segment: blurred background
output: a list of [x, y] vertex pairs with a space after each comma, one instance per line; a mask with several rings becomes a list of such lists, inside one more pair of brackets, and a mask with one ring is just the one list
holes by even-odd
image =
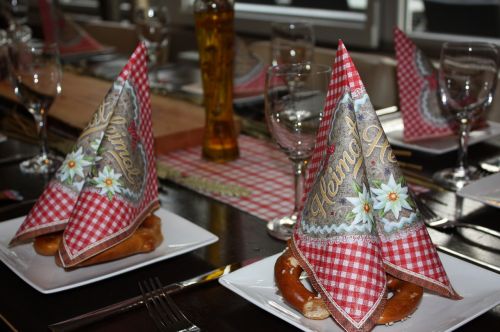
[[[236, 0], [235, 4], [237, 33], [248, 39], [265, 39], [269, 37], [270, 22], [302, 19], [312, 22], [316, 33], [318, 46], [335, 47], [339, 38], [347, 41], [350, 49], [379, 52], [392, 52], [393, 43], [392, 30], [394, 26], [398, 26], [428, 53], [436, 55], [442, 41], [453, 39], [478, 39], [492, 41], [497, 43], [500, 36], [500, 6], [498, 0], [346, 0]], [[124, 48], [135, 46], [131, 38], [114, 38], [112, 33], [105, 34], [95, 33], [98, 26], [117, 27], [134, 31], [132, 26], [134, 8], [142, 1], [126, 0], [51, 0], [55, 4], [94, 34], [97, 39], [104, 43], [113, 43]], [[166, 0], [171, 19], [172, 39], [171, 57], [173, 60], [178, 53], [195, 47], [192, 7], [193, 0]], [[3, 6], [12, 6], [18, 16], [27, 18], [33, 27], [40, 23], [40, 18], [37, 0], [2, 0]], [[36, 33], [41, 33], [41, 29], [34, 29]]]
[[[375, 108], [383, 108], [397, 105], [396, 68], [393, 31], [394, 27], [399, 27], [433, 61], [437, 62], [443, 41], [485, 41], [500, 45], [500, 0], [235, 0], [235, 27], [237, 35], [250, 52], [257, 55], [265, 63], [269, 63], [269, 44], [272, 22], [307, 21], [313, 25], [316, 41], [315, 62], [331, 64], [338, 41], [342, 39], [351, 53], [364, 81]], [[2, 0], [3, 12], [10, 12], [14, 19], [23, 24], [27, 23], [32, 28], [34, 37], [43, 37], [43, 32], [39, 4], [44, 1], [52, 4], [80, 26], [99, 42], [126, 57], [133, 51], [139, 39], [135, 24], [137, 8], [150, 1], [144, 0]], [[168, 11], [168, 47], [165, 56], [169, 63], [197, 65], [198, 57], [194, 24], [193, 5], [194, 0], [162, 0]], [[193, 72], [177, 65], [175, 72], [180, 85], [193, 81]], [[500, 102], [495, 101], [488, 115], [491, 120], [500, 120]], [[114, 72], [96, 75], [114, 77]], [[122, 63], [116, 63], [115, 71], [121, 68]]]

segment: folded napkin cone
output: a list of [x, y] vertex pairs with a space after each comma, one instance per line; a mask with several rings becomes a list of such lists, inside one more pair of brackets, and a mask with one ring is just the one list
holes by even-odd
[[293, 253], [309, 276], [315, 289], [320, 293], [334, 319], [347, 331], [367, 331], [373, 327], [384, 308], [384, 294], [386, 290], [386, 272], [404, 280], [412, 282], [441, 295], [456, 299], [461, 298], [453, 289], [410, 194], [394, 155], [356, 69], [342, 42], [340, 41], [338, 49], [323, 118], [318, 133], [315, 149], [306, 177], [304, 205], [290, 244]]
[[11, 242], [12, 244], [57, 231], [64, 230], [62, 241], [59, 250], [60, 259], [64, 267], [73, 266], [113, 246], [131, 236], [147, 215], [159, 207], [155, 157], [153, 151], [153, 141], [149, 90], [147, 78], [146, 47], [141, 43], [136, 49], [103, 101], [78, 139], [71, 153], [67, 155], [63, 163], [28, 215]]
[[110, 47], [106, 47], [101, 44], [90, 35], [72, 19], [61, 11], [52, 1], [46, 0], [38, 0], [43, 33], [45, 41], [56, 42], [59, 44], [59, 49], [62, 57], [77, 55], [93, 55], [112, 50]]
[[421, 139], [452, 135], [454, 122], [452, 115], [441, 108], [438, 103], [437, 90], [437, 73], [432, 64], [422, 51], [399, 29], [395, 27], [394, 32], [395, 47], [397, 60], [397, 79], [400, 108], [404, 124], [404, 131], [403, 133], [405, 141], [415, 141]]
[[[451, 113], [440, 107], [438, 100], [438, 72], [424, 53], [399, 29], [395, 27], [394, 32], [395, 47], [397, 62], [397, 83], [398, 87], [399, 103], [404, 125], [403, 136], [404, 140], [409, 142], [438, 137], [453, 135], [457, 126], [457, 122]], [[487, 122], [485, 121], [484, 112], [473, 119], [472, 128], [474, 129], [487, 126]]]

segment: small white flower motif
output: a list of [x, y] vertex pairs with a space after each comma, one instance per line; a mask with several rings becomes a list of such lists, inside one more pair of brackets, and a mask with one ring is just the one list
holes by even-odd
[[99, 137], [94, 139], [90, 144], [90, 147], [95, 151], [97, 151], [102, 141], [104, 135], [104, 131], [103, 133], [102, 131]]
[[59, 176], [60, 180], [64, 182], [68, 179], [72, 182], [75, 175], [82, 177], [84, 177], [83, 168], [92, 164], [86, 160], [85, 161], [82, 146], [76, 151], [68, 154], [62, 166], [61, 171]]
[[372, 204], [372, 200], [369, 193], [364, 183], [362, 192], [358, 192], [358, 197], [345, 197], [349, 202], [355, 206], [351, 211], [355, 214], [355, 218], [352, 224], [358, 224], [361, 222], [365, 223], [369, 223], [370, 227], [373, 222]]
[[103, 170], [99, 172], [98, 176], [94, 180], [96, 183], [96, 187], [101, 189], [101, 194], [106, 196], [110, 199], [117, 193], [122, 193], [122, 187], [119, 179], [122, 175], [118, 173], [115, 174], [114, 170], [110, 166], [105, 166]]
[[399, 214], [402, 208], [412, 210], [412, 208], [407, 201], [408, 195], [408, 188], [405, 186], [401, 186], [401, 184], [397, 184], [394, 178], [392, 173], [387, 184], [382, 183], [380, 188], [372, 188], [371, 190], [375, 196], [374, 201], [375, 199], [374, 209], [379, 210], [383, 209], [384, 214], [390, 210], [394, 215], [397, 220], [399, 218]]

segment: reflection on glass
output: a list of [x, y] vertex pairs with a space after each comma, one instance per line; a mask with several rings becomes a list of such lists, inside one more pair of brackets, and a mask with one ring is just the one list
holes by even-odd
[[256, 4], [285, 7], [296, 7], [313, 9], [339, 10], [344, 11], [364, 11], [367, 7], [367, 0], [312, 0], [314, 1], [308, 0], [242, 0], [241, 3]]
[[267, 225], [268, 232], [271, 236], [281, 240], [288, 240], [291, 236], [301, 208], [306, 167], [307, 163], [313, 152], [317, 131], [322, 117], [331, 71], [329, 66], [315, 64], [297, 64], [270, 67], [266, 76], [265, 107], [266, 122], [274, 140], [281, 149], [286, 154], [293, 165], [295, 198], [293, 211], [291, 215], [282, 217], [269, 221]]
[[489, 0], [407, 0], [407, 11], [406, 15], [410, 20], [410, 24], [412, 32], [422, 32], [439, 33], [459, 35], [483, 37], [500, 37], [500, 3]]

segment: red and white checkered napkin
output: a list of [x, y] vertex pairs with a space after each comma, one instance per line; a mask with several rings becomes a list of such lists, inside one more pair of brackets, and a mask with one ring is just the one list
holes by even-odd
[[285, 155], [273, 144], [241, 134], [238, 139], [238, 145], [240, 149], [240, 158], [229, 163], [219, 164], [201, 159], [201, 146], [174, 151], [166, 155], [157, 156], [160, 167], [167, 167], [170, 171], [167, 177], [171, 180], [213, 198], [242, 210], [265, 220], [269, 220], [291, 214], [293, 207], [294, 193], [293, 186], [292, 165]]
[[437, 87], [437, 72], [429, 60], [419, 48], [399, 29], [395, 27], [394, 32], [395, 46], [397, 61], [397, 78], [400, 107], [404, 124], [404, 139], [407, 141], [413, 141], [427, 138], [444, 136], [453, 134], [454, 121], [452, 116], [441, 109], [438, 104]]
[[20, 227], [12, 241], [14, 243], [41, 235], [64, 229], [62, 244], [59, 251], [62, 264], [66, 267], [72, 266], [108, 248], [129, 237], [141, 223], [146, 215], [158, 207], [158, 195], [155, 157], [153, 151], [153, 140], [149, 88], [147, 78], [146, 49], [142, 42], [136, 49], [89, 123], [83, 131], [71, 153], [67, 155], [62, 165]]
[[45, 0], [38, 0], [40, 14], [44, 36], [47, 41], [59, 43], [59, 49], [62, 56], [68, 55], [85, 54], [94, 54], [103, 51], [107, 48], [101, 44], [91, 36], [75, 22], [71, 18], [67, 16], [58, 8], [55, 6], [53, 1]]
[[383, 298], [386, 288], [386, 273], [417, 284], [447, 297], [460, 298], [452, 288], [424, 225], [409, 194], [407, 185], [357, 71], [343, 43], [339, 43], [323, 118], [318, 133], [316, 146], [306, 177], [304, 206], [290, 244], [292, 251], [308, 274], [315, 288], [325, 300], [334, 319], [347, 331], [367, 331], [373, 327], [384, 308], [385, 302]]

